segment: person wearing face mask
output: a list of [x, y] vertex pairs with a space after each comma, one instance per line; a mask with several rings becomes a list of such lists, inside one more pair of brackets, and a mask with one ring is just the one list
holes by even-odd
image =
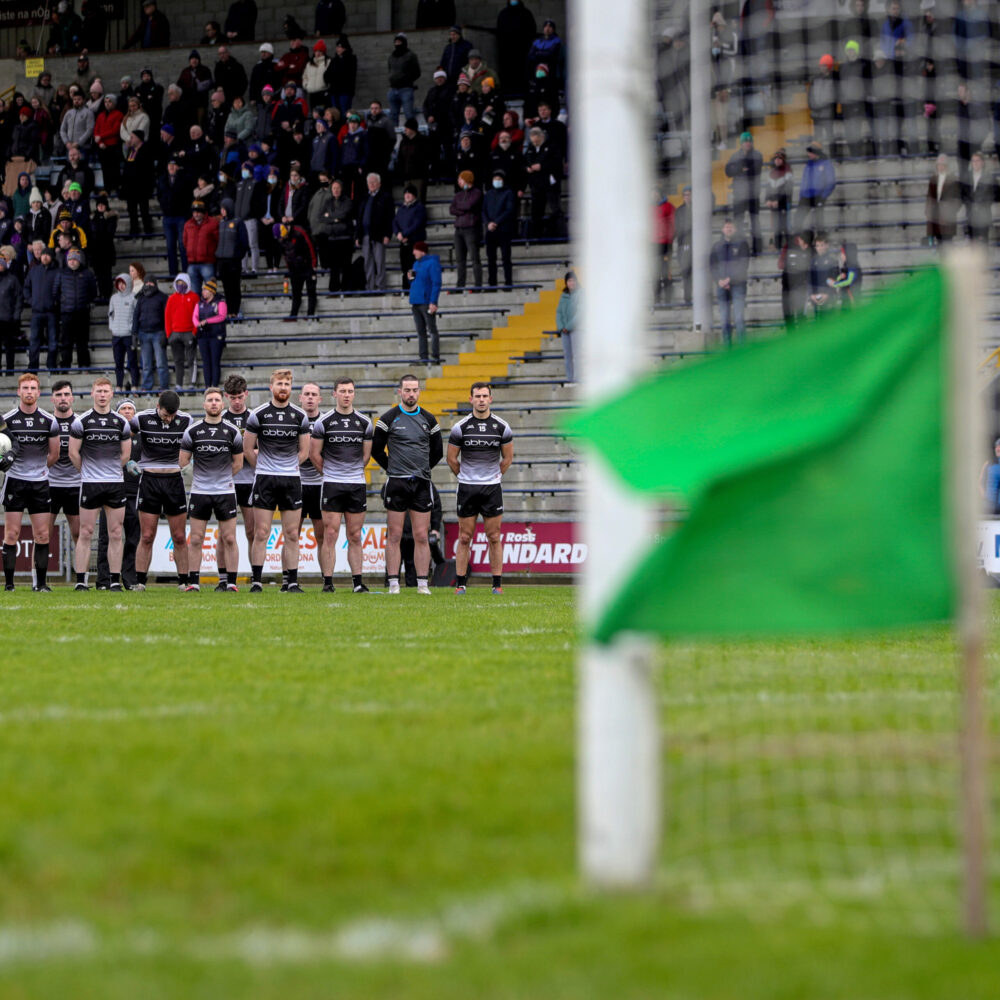
[[236, 184], [234, 179], [237, 168], [235, 164], [231, 163], [226, 163], [218, 172], [216, 178], [217, 182], [215, 188], [215, 200], [221, 208], [222, 201], [227, 199], [234, 200], [236, 192]]
[[282, 213], [282, 188], [277, 168], [271, 167], [263, 184], [258, 230], [259, 239], [264, 253], [269, 274], [276, 274], [281, 252], [277, 240], [273, 234], [273, 226], [280, 220]]
[[565, 54], [563, 41], [558, 34], [555, 21], [551, 19], [546, 19], [543, 24], [541, 36], [535, 39], [532, 43], [528, 53], [527, 64], [529, 75], [534, 75], [540, 64], [544, 64], [548, 69], [557, 90], [561, 88], [565, 80]]
[[255, 180], [252, 163], [248, 160], [241, 165], [240, 179], [236, 186], [236, 196], [234, 200], [234, 215], [243, 222], [247, 234], [248, 250], [243, 262], [243, 276], [252, 279], [256, 278], [259, 265], [260, 249], [258, 234], [258, 219], [263, 205], [264, 185]]
[[402, 205], [398, 208], [393, 221], [393, 237], [399, 244], [399, 253], [400, 265], [403, 276], [402, 287], [405, 292], [410, 286], [409, 273], [414, 265], [413, 246], [418, 242], [426, 241], [427, 212], [425, 206], [418, 198], [418, 193], [415, 187], [408, 184], [404, 190]]
[[482, 241], [483, 197], [482, 192], [475, 186], [473, 174], [469, 171], [462, 171], [459, 175], [458, 184], [459, 189], [453, 197], [449, 210], [455, 218], [454, 245], [457, 266], [456, 289], [465, 289], [467, 258], [471, 256], [475, 290], [482, 289], [482, 265], [480, 255], [480, 248]]
[[536, 65], [533, 70], [523, 108], [523, 117], [526, 125], [534, 124], [538, 116], [538, 108], [540, 103], [547, 102], [551, 108], [554, 117], [558, 116], [560, 108], [558, 84], [554, 75], [550, 73], [549, 65], [543, 62]]
[[520, 97], [525, 94], [528, 86], [527, 57], [537, 33], [537, 26], [534, 16], [521, 0], [507, 0], [507, 4], [498, 13], [496, 24], [497, 56], [498, 69], [509, 95]]
[[506, 176], [501, 168], [493, 172], [490, 187], [487, 191], [483, 203], [483, 220], [485, 224], [485, 237], [489, 287], [496, 287], [498, 282], [497, 255], [499, 249], [503, 265], [505, 290], [510, 290], [513, 282], [512, 277], [511, 243], [516, 230], [517, 214], [517, 203], [513, 193], [506, 185]]

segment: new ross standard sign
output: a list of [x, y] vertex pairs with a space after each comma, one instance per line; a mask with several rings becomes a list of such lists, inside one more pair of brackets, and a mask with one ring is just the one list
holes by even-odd
[[[503, 573], [529, 572], [534, 573], [573, 573], [581, 569], [587, 557], [587, 545], [576, 540], [576, 522], [549, 522], [521, 523], [513, 522], [502, 524]], [[470, 570], [489, 573], [489, 553], [485, 530], [478, 524], [471, 546]], [[454, 556], [458, 539], [458, 524], [446, 524], [446, 555]]]

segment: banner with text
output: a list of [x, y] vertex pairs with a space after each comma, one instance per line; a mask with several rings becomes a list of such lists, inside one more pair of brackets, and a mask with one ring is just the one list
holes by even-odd
[[[572, 573], [581, 570], [587, 556], [587, 545], [576, 540], [577, 526], [575, 522], [547, 522], [525, 523], [510, 522], [502, 524], [503, 569], [504, 573]], [[470, 571], [489, 573], [489, 549], [485, 531], [481, 523], [477, 524], [471, 545]], [[458, 539], [458, 524], [446, 524], [446, 555], [454, 557]]]
[[[362, 573], [366, 575], [385, 575], [386, 524], [365, 524], [362, 530]], [[154, 543], [150, 570], [150, 574], [175, 572], [173, 544], [167, 525], [159, 525]], [[299, 574], [321, 576], [318, 545], [311, 522], [300, 534]], [[273, 522], [267, 546], [264, 569], [265, 574], [281, 572], [281, 557], [284, 541], [280, 522]], [[218, 526], [213, 522], [207, 526], [202, 548], [201, 573], [211, 576], [217, 573], [216, 551], [219, 544]], [[346, 531], [342, 523], [336, 547], [335, 573], [349, 573]], [[237, 525], [237, 543], [239, 551], [239, 573], [249, 576], [250, 562], [247, 540], [242, 525]]]
[[979, 523], [979, 540], [977, 558], [979, 565], [990, 575], [1000, 578], [1000, 519], [984, 520]]

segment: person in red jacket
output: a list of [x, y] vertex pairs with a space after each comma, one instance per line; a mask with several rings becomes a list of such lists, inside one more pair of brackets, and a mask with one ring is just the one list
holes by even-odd
[[199, 199], [192, 203], [192, 216], [185, 224], [183, 230], [183, 243], [187, 258], [192, 290], [200, 297], [201, 288], [204, 281], [215, 276], [216, 253], [219, 237], [219, 217], [207, 216], [205, 203]]
[[117, 108], [115, 95], [106, 95], [101, 110], [97, 113], [94, 130], [94, 140], [103, 174], [105, 191], [117, 194], [120, 188], [122, 156], [121, 147], [120, 128], [124, 117], [122, 112]]
[[199, 301], [199, 295], [191, 289], [191, 280], [188, 274], [182, 272], [177, 275], [173, 284], [174, 292], [169, 296], [165, 309], [165, 330], [167, 341], [173, 355], [176, 392], [184, 391], [186, 375], [190, 372], [190, 385], [192, 389], [196, 388], [196, 359], [195, 326], [193, 322], [193, 315]]
[[654, 230], [657, 256], [654, 272], [654, 303], [661, 302], [661, 293], [669, 302], [671, 280], [670, 265], [672, 246], [675, 234], [675, 217], [674, 207], [668, 199], [654, 191], [655, 206], [654, 211]]
[[309, 51], [302, 43], [301, 36], [292, 35], [289, 42], [289, 50], [281, 57], [276, 66], [276, 71], [280, 76], [283, 84], [289, 82], [294, 82], [297, 86], [301, 84], [303, 73], [309, 60]]

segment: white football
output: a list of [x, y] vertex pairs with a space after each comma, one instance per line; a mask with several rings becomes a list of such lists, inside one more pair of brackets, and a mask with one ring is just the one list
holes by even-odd
[[13, 445], [11, 439], [6, 434], [0, 433], [0, 458], [12, 450]]

